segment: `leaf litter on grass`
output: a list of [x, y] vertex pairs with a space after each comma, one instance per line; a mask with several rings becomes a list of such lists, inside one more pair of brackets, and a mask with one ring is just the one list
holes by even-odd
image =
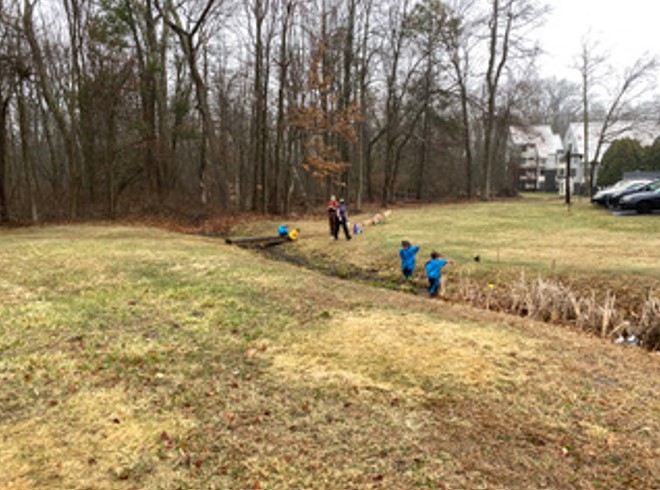
[[[87, 247], [100, 230], [76, 226], [76, 235], [86, 237], [85, 248], [54, 240], [50, 246], [82, 255], [89, 274], [111, 266], [129, 280], [108, 297], [106, 279], [85, 289], [87, 294], [77, 298], [85, 275], [69, 278], [53, 301], [60, 315], [57, 325], [36, 325], [24, 317], [25, 309], [2, 309], [3, 332], [27, 321], [24, 343], [6, 345], [0, 369], [0, 408], [15, 410], [10, 423], [0, 422], [1, 458], [16, 488], [147, 488], [255, 488], [284, 489], [389, 488], [518, 489], [541, 488], [652, 488], [658, 457], [658, 359], [642, 352], [622, 350], [570, 330], [558, 332], [547, 325], [327, 278], [210, 241], [141, 229], [93, 248]], [[22, 369], [38, 356], [40, 374], [27, 380]], [[80, 464], [81, 447], [100, 449], [104, 457], [90, 456]], [[31, 287], [52, 274], [46, 265], [30, 281]], [[14, 392], [30, 393], [24, 404], [10, 405]], [[135, 250], [120, 262], [114, 260], [117, 250]], [[155, 241], [167, 241], [155, 255], [151, 251]], [[62, 478], [61, 468], [71, 466], [71, 479]], [[20, 269], [9, 280], [22, 285]], [[104, 322], [88, 321], [108, 313]], [[103, 228], [104, 241], [113, 234]], [[105, 298], [99, 309], [97, 292]], [[85, 464], [93, 468], [82, 475]]]

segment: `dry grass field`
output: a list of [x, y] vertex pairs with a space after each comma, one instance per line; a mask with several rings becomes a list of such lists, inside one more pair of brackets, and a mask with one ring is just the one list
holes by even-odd
[[[656, 354], [632, 347], [620, 347], [569, 328], [555, 328], [543, 323], [333, 278], [226, 245], [219, 240], [137, 227], [105, 226], [65, 226], [0, 231], [0, 486], [3, 490], [302, 489], [658, 489], [660, 469], [660, 361]], [[383, 254], [402, 237], [423, 241], [391, 223], [378, 230], [393, 230]], [[374, 245], [370, 232], [349, 246]], [[446, 244], [459, 260], [474, 252], [466, 246], [463, 257]], [[323, 238], [323, 247], [342, 247]]]
[[[577, 200], [569, 212], [558, 197], [530, 195], [518, 200], [486, 203], [434, 205], [395, 208], [384, 224], [363, 227], [365, 232], [350, 242], [329, 240], [327, 222], [321, 219], [291, 221], [290, 226], [301, 227], [303, 239], [286, 247], [284, 255], [312, 268], [349, 278], [364, 278], [389, 283], [390, 287], [410, 289], [410, 285], [400, 285], [400, 261], [398, 255], [401, 241], [405, 239], [420, 247], [414, 285], [420, 290], [425, 284], [423, 265], [432, 250], [437, 250], [456, 261], [455, 266], [445, 269], [446, 300], [476, 305], [502, 311], [531, 312], [526, 303], [535, 301], [537, 308], [530, 316], [581, 326], [588, 330], [614, 338], [624, 330], [654, 332], [648, 339], [660, 349], [660, 216], [616, 216], [583, 200]], [[272, 234], [280, 222], [254, 222], [236, 230], [234, 234]], [[353, 216], [352, 221], [364, 224], [372, 217], [373, 213]]]
[[[365, 227], [365, 233], [359, 236], [359, 246], [345, 247], [329, 241], [326, 220], [292, 220], [290, 225], [300, 227], [305, 235], [311, 238], [296, 244], [303, 253], [318, 254], [382, 272], [399, 270], [398, 253], [401, 240], [406, 239], [422, 248], [421, 259], [426, 260], [431, 250], [436, 249], [455, 259], [459, 265], [472, 272], [482, 269], [484, 274], [505, 274], [505, 269], [514, 272], [524, 269], [531, 273], [577, 277], [599, 276], [606, 281], [630, 282], [631, 277], [648, 284], [660, 280], [660, 218], [656, 215], [639, 215], [616, 216], [583, 200], [576, 202], [569, 212], [559, 198], [546, 196], [536, 197], [532, 195], [518, 200], [486, 203], [433, 205], [395, 208], [385, 224]], [[254, 222], [238, 231], [245, 234], [273, 232], [279, 222]], [[367, 221], [374, 213], [351, 216], [352, 221], [360, 223]], [[477, 265], [472, 259], [480, 255], [481, 263]]]

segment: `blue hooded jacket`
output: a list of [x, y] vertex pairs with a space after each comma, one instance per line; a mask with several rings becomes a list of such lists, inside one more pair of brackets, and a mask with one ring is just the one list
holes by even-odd
[[439, 279], [441, 275], [441, 270], [448, 262], [448, 260], [442, 259], [443, 260], [437, 259], [432, 259], [426, 263], [425, 267], [428, 279]]
[[400, 248], [401, 266], [402, 270], [414, 270], [416, 265], [415, 261], [416, 255], [419, 250], [419, 247], [415, 246], [414, 247], [404, 248]]

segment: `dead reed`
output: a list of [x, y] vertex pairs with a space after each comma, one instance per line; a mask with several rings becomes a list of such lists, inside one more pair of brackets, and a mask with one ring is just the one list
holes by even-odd
[[660, 350], [660, 298], [657, 291], [650, 293], [643, 305], [639, 321], [639, 327], [644, 333], [644, 340], [647, 348], [651, 350]]
[[585, 331], [605, 338], [623, 335], [635, 335], [648, 350], [660, 350], [660, 298], [657, 291], [649, 291], [648, 296], [638, 312], [618, 306], [616, 294], [610, 290], [602, 292], [592, 289], [587, 295], [578, 292], [566, 284], [540, 277], [531, 280], [527, 278], [524, 272], [513, 283], [483, 284], [463, 275], [459, 276], [457, 288], [459, 299], [475, 306], [491, 310], [502, 311], [550, 323], [574, 325]]

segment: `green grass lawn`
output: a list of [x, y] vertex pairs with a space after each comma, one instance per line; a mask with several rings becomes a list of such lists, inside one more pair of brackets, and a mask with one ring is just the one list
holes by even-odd
[[[396, 208], [385, 225], [365, 226], [365, 233], [357, 237], [360, 244], [341, 245], [329, 242], [326, 222], [322, 220], [291, 220], [291, 226], [301, 227], [303, 236], [312, 237], [297, 244], [302, 252], [324, 254], [329, 258], [398, 272], [398, 252], [401, 241], [405, 239], [422, 248], [420, 260], [426, 260], [431, 250], [435, 249], [454, 259], [464, 268], [476, 269], [473, 258], [479, 254], [481, 261], [479, 268], [489, 271], [525, 269], [532, 272], [582, 276], [598, 275], [619, 276], [627, 281], [632, 277], [647, 282], [648, 278], [658, 281], [660, 277], [660, 218], [656, 216], [616, 216], [583, 200], [576, 202], [568, 212], [562, 201], [555, 197], [530, 195], [519, 200], [484, 203], [436, 205]], [[254, 223], [236, 232], [245, 234], [274, 232], [277, 222]], [[351, 218], [358, 223], [366, 221], [371, 215], [359, 214]]]
[[[2, 489], [364, 489], [368, 488], [515, 489], [649, 489], [658, 483], [660, 396], [658, 356], [639, 349], [619, 347], [572, 330], [331, 278], [224, 244], [219, 240], [175, 234], [148, 228], [112, 226], [66, 226], [0, 231], [0, 461]], [[391, 222], [349, 244], [356, 249], [369, 244], [387, 256], [401, 237], [409, 237], [412, 210], [394, 214]], [[320, 247], [347, 247], [318, 237]], [[376, 232], [389, 242], [378, 249]], [[430, 207], [419, 218], [432, 220]]]

